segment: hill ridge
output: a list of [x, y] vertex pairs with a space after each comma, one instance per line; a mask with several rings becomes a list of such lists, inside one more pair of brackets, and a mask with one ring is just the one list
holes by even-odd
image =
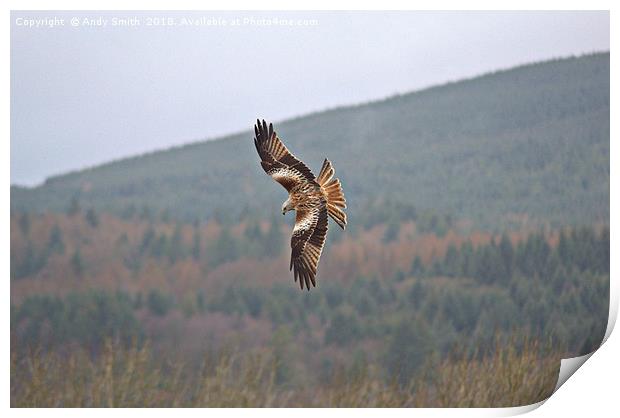
[[[487, 71], [473, 76], [450, 80], [401, 93], [396, 93], [383, 97], [360, 102], [333, 106], [287, 118], [283, 120], [271, 120], [274, 125], [291, 122], [308, 117], [319, 115], [332, 111], [351, 109], [377, 104], [406, 96], [425, 93], [433, 90], [451, 86], [455, 84], [475, 81], [479, 79], [503, 74], [548, 63], [557, 62], [594, 56], [608, 54], [608, 51], [599, 51], [590, 53], [551, 58], [547, 60], [522, 63], [516, 66]], [[75, 169], [62, 173], [51, 175], [44, 180], [40, 185], [31, 186], [16, 184], [10, 186], [26, 189], [34, 189], [56, 179], [109, 165], [133, 160], [159, 153], [163, 153], [183, 148], [202, 145], [207, 142], [220, 141], [248, 133], [253, 134], [251, 128], [234, 131], [226, 134], [210, 137], [206, 137], [166, 147], [129, 155], [93, 165]]]
[[[322, 110], [276, 122], [276, 127], [291, 149], [315, 170], [323, 154], [329, 154], [344, 182], [349, 184], [349, 194], [366, 208], [380, 197], [469, 218], [487, 218], [488, 210], [477, 211], [470, 203], [457, 203], [472, 191], [453, 179], [464, 176], [486, 184], [475, 191], [477, 200], [510, 200], [499, 205], [502, 209], [491, 210], [492, 224], [501, 224], [507, 208], [536, 219], [575, 223], [608, 217], [608, 190], [609, 140], [609, 53], [594, 53], [580, 56], [526, 64], [370, 101]], [[246, 209], [268, 206], [279, 198], [258, 166], [249, 146], [242, 146], [244, 140], [252, 137], [249, 130], [191, 142], [128, 157], [50, 177], [41, 185], [33, 187], [11, 186], [12, 209], [35, 210], [63, 210], [74, 195], [88, 205], [117, 212], [129, 206], [153, 206], [154, 210], [168, 210], [183, 218], [208, 218], [216, 210], [239, 212], [239, 200]], [[538, 183], [537, 196], [551, 195], [556, 201], [572, 187], [581, 183], [585, 191], [571, 200], [582, 203], [578, 215], [546, 213], [566, 205], [567, 201], [543, 208], [531, 204], [532, 190], [512, 190], [508, 197], [500, 190], [498, 195], [481, 196], [497, 176], [474, 175], [471, 166], [485, 164], [497, 165], [496, 159], [518, 171], [515, 176], [523, 179], [531, 169], [545, 178], [529, 178]], [[414, 177], [418, 192], [414, 199], [397, 198], [402, 181], [387, 190], [387, 195], [368, 197], [379, 185], [368, 173], [380, 169], [379, 177], [397, 174]], [[365, 170], [355, 167], [351, 160], [364, 157], [369, 149], [388, 166], [377, 167], [375, 161], [362, 161]], [[452, 195], [453, 199], [434, 196], [430, 189], [438, 188], [421, 175], [425, 172], [439, 180], [442, 193]], [[436, 149], [426, 157], [442, 167], [422, 170], [428, 161], [413, 154], [430, 147]], [[533, 153], [520, 161], [507, 144], [511, 144], [522, 152], [533, 147], [545, 155]], [[226, 180], [229, 192], [210, 183], [223, 172], [234, 175]], [[214, 192], [225, 198], [217, 204], [190, 195]], [[571, 174], [567, 167], [581, 164], [588, 173], [579, 173], [579, 179], [562, 177]], [[553, 169], [564, 184], [554, 191], [553, 177], [544, 171]], [[608, 173], [593, 171], [593, 162], [606, 164]], [[396, 161], [393, 152], [411, 156], [410, 162]], [[577, 158], [587, 144], [592, 146], [581, 163]], [[595, 211], [585, 207], [584, 200], [593, 199]], [[151, 195], [167, 196], [166, 202], [155, 201]], [[561, 152], [559, 160], [551, 155], [554, 149]], [[178, 189], [186, 186], [190, 189], [185, 195]], [[222, 159], [230, 158], [230, 165], [222, 164]], [[203, 154], [203, 161], [190, 154]], [[586, 189], [593, 186], [598, 189], [592, 193]], [[531, 138], [542, 134], [548, 139]], [[184, 196], [169, 197], [168, 192]], [[122, 171], [121, 176], [109, 171]], [[497, 142], [503, 136], [506, 143]], [[506, 184], [494, 188], [506, 189]]]

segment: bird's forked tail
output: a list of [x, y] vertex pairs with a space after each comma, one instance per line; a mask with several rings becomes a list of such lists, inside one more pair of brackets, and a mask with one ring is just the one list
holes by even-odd
[[346, 208], [346, 202], [342, 188], [339, 179], [333, 177], [335, 172], [330, 161], [326, 158], [316, 180], [327, 196], [327, 207], [329, 216], [344, 230], [347, 223], [347, 218], [346, 214], [342, 209]]

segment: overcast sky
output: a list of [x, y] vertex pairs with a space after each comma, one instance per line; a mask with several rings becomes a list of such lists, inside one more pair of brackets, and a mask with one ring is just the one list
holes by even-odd
[[[181, 12], [159, 13], [107, 12], [11, 12], [11, 184], [36, 185], [49, 176], [140, 153], [250, 129], [256, 116], [276, 121], [340, 105], [363, 102], [521, 64], [557, 57], [609, 50], [609, 14], [605, 12], [292, 12]], [[115, 26], [115, 19], [134, 26]]]

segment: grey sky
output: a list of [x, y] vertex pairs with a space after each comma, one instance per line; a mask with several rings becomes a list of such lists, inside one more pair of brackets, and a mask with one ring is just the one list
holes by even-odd
[[[142, 12], [11, 12], [11, 183], [32, 185], [42, 182], [46, 177], [131, 155], [248, 129], [256, 117], [279, 120], [327, 108], [366, 101], [534, 61], [610, 49], [609, 16], [608, 12], [284, 12]], [[173, 17], [178, 25], [186, 17], [201, 26], [147, 26], [149, 18]], [[112, 27], [112, 18], [139, 17], [140, 27]], [[84, 17], [108, 19], [106, 27], [84, 27]], [[293, 25], [267, 25], [259, 19], [294, 19]], [[46, 27], [45, 17], [64, 19], [64, 26]], [[73, 17], [79, 18], [79, 27], [70, 25]], [[295, 20], [306, 18], [308, 26]], [[171, 23], [160, 19], [149, 23]], [[30, 21], [39, 27], [23, 26]], [[240, 26], [231, 26], [238, 17]]]

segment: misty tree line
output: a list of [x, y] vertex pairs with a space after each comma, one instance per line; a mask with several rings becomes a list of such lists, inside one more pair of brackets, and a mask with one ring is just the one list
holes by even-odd
[[507, 235], [503, 234], [499, 241], [494, 239], [489, 244], [476, 247], [470, 242], [466, 242], [458, 248], [453, 244], [449, 246], [442, 260], [436, 260], [430, 268], [425, 268], [418, 256], [413, 262], [410, 273], [416, 276], [425, 276], [471, 277], [483, 284], [492, 284], [496, 282], [506, 283], [515, 275], [540, 279], [554, 279], [560, 274], [565, 274], [574, 271], [583, 272], [588, 271], [595, 274], [609, 273], [610, 253], [610, 234], [607, 226], [598, 233], [592, 228], [584, 227], [560, 232], [558, 245], [553, 249], [544, 233], [530, 234], [526, 240], [514, 246]]
[[[119, 247], [127, 250], [123, 260], [126, 267], [135, 272], [139, 271], [145, 259], [150, 257], [173, 264], [190, 257], [196, 261], [205, 260], [211, 268], [227, 262], [233, 261], [243, 256], [247, 256], [259, 259], [274, 257], [280, 254], [284, 247], [284, 239], [282, 233], [282, 223], [273, 216], [266, 231], [262, 230], [259, 220], [249, 218], [242, 237], [233, 236], [230, 225], [224, 224], [217, 239], [208, 241], [202, 238], [200, 232], [200, 222], [195, 221], [191, 244], [187, 245], [182, 238], [182, 223], [176, 223], [172, 234], [157, 231], [151, 222], [137, 245], [131, 248], [126, 234], [121, 235], [117, 241]], [[11, 279], [19, 279], [35, 275], [45, 267], [50, 257], [55, 254], [65, 254], [66, 247], [61, 229], [55, 224], [43, 246], [36, 244], [32, 238], [28, 239], [25, 250], [19, 254], [16, 250], [11, 252]], [[86, 267], [79, 247], [72, 253], [70, 261], [73, 272], [79, 277], [83, 275]], [[99, 225], [99, 216], [94, 209], [90, 208], [82, 214], [89, 226], [96, 229]], [[30, 214], [22, 213], [19, 217], [18, 224], [22, 233], [29, 238], [30, 231]], [[69, 216], [78, 216], [80, 211], [78, 202], [73, 200], [68, 212]]]
[[[49, 258], [55, 254], [65, 254], [66, 248], [63, 237], [62, 231], [58, 225], [54, 225], [51, 230], [49, 236], [42, 249], [37, 250], [33, 239], [29, 238], [23, 255], [20, 258], [14, 249], [11, 250], [10, 277], [13, 279], [19, 279], [37, 274], [41, 270], [46, 266]], [[82, 276], [85, 266], [79, 247], [71, 255], [70, 263], [74, 273], [78, 276]], [[29, 237], [31, 225], [30, 214], [24, 211], [19, 217], [18, 224], [22, 234]], [[83, 215], [86, 222], [92, 228], [97, 228], [99, 225], [99, 216], [93, 208], [89, 208]], [[76, 201], [71, 206], [68, 212], [71, 216], [77, 216], [80, 212]]]
[[[196, 262], [204, 259], [210, 267], [214, 267], [227, 262], [235, 260], [242, 256], [248, 256], [260, 259], [273, 257], [279, 255], [283, 248], [284, 241], [281, 228], [282, 224], [273, 218], [267, 231], [263, 232], [258, 221], [249, 221], [241, 238], [233, 236], [230, 225], [224, 225], [221, 230], [217, 239], [208, 241], [202, 239], [199, 228], [199, 223], [194, 223], [191, 246], [187, 246], [182, 239], [181, 224], [176, 224], [172, 236], [162, 232], [158, 234], [152, 225], [145, 231], [137, 249], [126, 258], [128, 263], [138, 263], [145, 257], [153, 257], [157, 259], [166, 259], [170, 264], [191, 256]], [[139, 268], [136, 264], [131, 264], [131, 268]]]
[[[244, 257], [260, 259], [278, 256], [285, 247], [285, 239], [282, 234], [283, 220], [279, 217], [273, 216], [268, 220], [269, 228], [264, 232], [260, 226], [262, 218], [244, 211], [241, 219], [225, 216], [216, 210], [213, 220], [223, 227], [218, 239], [207, 241], [202, 238], [199, 230], [201, 223], [198, 219], [193, 222], [194, 230], [191, 244], [187, 245], [182, 239], [181, 230], [183, 224], [171, 216], [169, 211], [163, 210], [157, 214], [146, 206], [139, 210], [130, 204], [121, 215], [121, 218], [127, 221], [141, 220], [149, 223], [148, 229], [144, 232], [138, 245], [130, 249], [128, 237], [124, 234], [119, 237], [117, 244], [126, 251], [123, 261], [125, 266], [136, 274], [141, 269], [146, 259], [150, 257], [165, 262], [174, 263], [190, 257], [197, 261], [205, 259], [210, 268]], [[359, 211], [360, 217], [349, 224], [346, 233], [354, 237], [359, 230], [375, 227], [387, 222], [387, 228], [383, 237], [383, 242], [391, 242], [397, 239], [402, 222], [412, 221], [416, 223], [416, 230], [421, 233], [433, 233], [442, 237], [453, 225], [452, 216], [439, 214], [432, 211], [421, 211], [411, 205], [392, 200], [381, 200], [368, 205]], [[52, 255], [66, 253], [61, 229], [55, 224], [42, 249], [33, 238], [29, 238], [24, 254], [11, 253], [11, 279], [19, 279], [35, 275], [44, 268]], [[94, 208], [83, 209], [78, 198], [73, 197], [67, 205], [66, 214], [72, 219], [82, 217], [91, 228], [96, 228], [100, 225], [99, 215]], [[87, 269], [82, 253], [79, 247], [71, 253], [71, 269], [76, 276], [82, 277]], [[31, 216], [27, 211], [19, 215], [18, 225], [23, 234], [28, 237], [30, 230]], [[157, 221], [164, 223], [175, 223], [173, 234], [158, 232], [154, 226]], [[231, 234], [231, 228], [241, 221], [247, 223], [242, 237], [236, 237]], [[329, 243], [336, 242], [343, 237], [343, 232], [337, 228], [331, 228]]]
[[[36, 296], [28, 298], [18, 307], [12, 306], [11, 329], [18, 341], [31, 344], [43, 341], [58, 344], [74, 341], [95, 345], [111, 335], [128, 340], [133, 336], [144, 336], [135, 312], [145, 310], [154, 316], [164, 316], [173, 310], [180, 310], [185, 317], [215, 313], [268, 320], [275, 329], [286, 329], [291, 337], [286, 345], [280, 348], [285, 359], [287, 350], [295, 351], [295, 338], [305, 333], [309, 326], [309, 316], [315, 315], [326, 330], [319, 345], [351, 349], [358, 360], [370, 355], [359, 348], [359, 341], [371, 339], [383, 342], [380, 360], [389, 372], [406, 382], [431, 355], [444, 356], [456, 345], [463, 347], [492, 347], [497, 332], [517, 333], [551, 341], [556, 348], [577, 355], [590, 351], [600, 343], [606, 327], [609, 296], [609, 229], [580, 228], [560, 233], [557, 245], [551, 246], [545, 233], [535, 233], [515, 246], [506, 236], [475, 248], [469, 243], [450, 247], [445, 256], [426, 265], [415, 259], [409, 273], [400, 272], [391, 277], [358, 277], [348, 285], [323, 279], [319, 290], [306, 295], [288, 283], [279, 283], [267, 288], [253, 286], [249, 280], [246, 285], [230, 285], [207, 295], [203, 291], [178, 299], [155, 289], [134, 293], [94, 291], [87, 295], [73, 294], [66, 297]], [[157, 235], [146, 231], [141, 250], [148, 251], [158, 240]], [[318, 374], [328, 377], [335, 365], [326, 357]], [[264, 235], [262, 228], [250, 227], [244, 232], [251, 237]]]

